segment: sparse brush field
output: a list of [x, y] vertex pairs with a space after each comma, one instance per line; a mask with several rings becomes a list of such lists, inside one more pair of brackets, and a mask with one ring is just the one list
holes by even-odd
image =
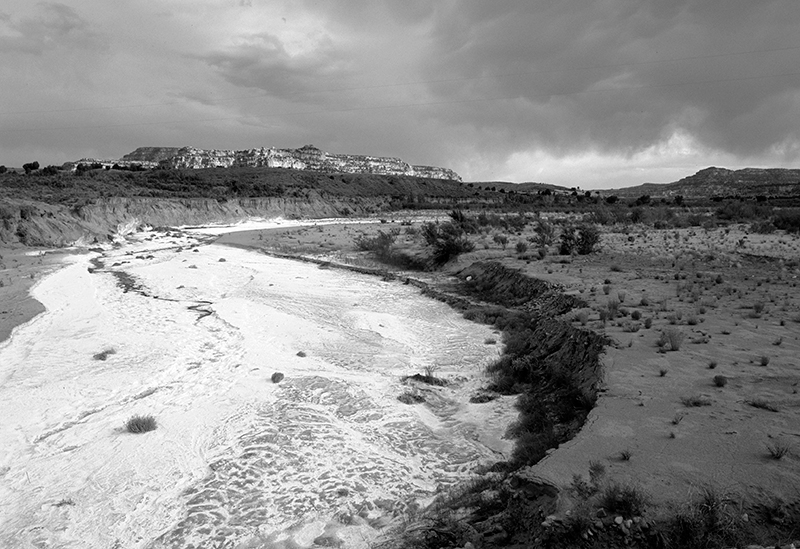
[[[662, 524], [673, 536], [683, 521], [705, 520], [704, 492], [719, 509], [718, 519], [728, 521], [725, 535], [749, 536], [754, 524], [767, 525], [757, 517], [746, 529], [731, 516], [748, 508], [751, 516], [759, 517], [756, 491], [787, 502], [800, 501], [800, 469], [787, 441], [800, 434], [800, 246], [800, 233], [754, 226], [754, 220], [723, 219], [714, 210], [692, 221], [697, 225], [660, 228], [658, 220], [596, 224], [597, 216], [544, 211], [506, 214], [442, 211], [438, 217], [389, 217], [382, 223], [279, 230], [262, 234], [258, 246], [278, 251], [294, 248], [327, 260], [359, 266], [399, 270], [425, 280], [457, 273], [475, 261], [497, 261], [528, 276], [556, 284], [567, 294], [585, 301], [585, 306], [565, 314], [563, 320], [578, 330], [590, 330], [606, 335], [614, 342], [604, 353], [604, 383], [590, 423], [569, 443], [546, 455], [529, 471], [565, 490], [590, 463], [602, 464], [609, 479], [622, 478], [633, 494], [648, 494], [646, 516], [662, 516], [669, 504], [684, 510]], [[538, 525], [530, 539], [512, 514], [531, 512], [509, 507], [501, 513], [507, 540], [544, 540]], [[787, 543], [787, 529], [773, 524], [757, 530], [757, 542]], [[699, 547], [720, 532], [690, 531], [700, 545], [678, 544], [674, 547]], [[727, 500], [702, 490], [718, 481], [724, 475]], [[584, 505], [568, 497], [551, 513], [563, 518], [570, 505]], [[531, 445], [533, 434], [528, 427], [522, 444]], [[781, 524], [800, 524], [800, 517], [790, 516]], [[545, 517], [536, 517], [528, 522], [540, 525]], [[613, 497], [621, 497], [619, 484]]]

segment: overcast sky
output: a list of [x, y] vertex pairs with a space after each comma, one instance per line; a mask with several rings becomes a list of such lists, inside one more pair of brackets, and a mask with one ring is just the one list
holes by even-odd
[[587, 189], [619, 187], [648, 182], [671, 182], [706, 167], [800, 167], [800, 5], [797, 0], [296, 0], [71, 0], [65, 3], [6, 0], [0, 6], [0, 164], [15, 166], [37, 159], [43, 166], [86, 157], [117, 158], [141, 146], [187, 146], [228, 149], [314, 145], [328, 152], [396, 156], [412, 163], [454, 168], [465, 180], [537, 181]]

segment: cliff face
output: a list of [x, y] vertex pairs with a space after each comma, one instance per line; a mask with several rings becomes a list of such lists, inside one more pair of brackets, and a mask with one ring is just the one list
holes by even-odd
[[297, 149], [260, 148], [241, 150], [208, 150], [186, 147], [180, 149], [147, 147], [138, 149], [119, 159], [128, 162], [157, 162], [169, 168], [184, 169], [246, 167], [259, 167], [284, 168], [335, 173], [364, 173], [390, 175], [401, 175], [461, 181], [460, 176], [451, 170], [437, 167], [411, 165], [398, 158], [360, 155], [330, 154], [310, 145]]

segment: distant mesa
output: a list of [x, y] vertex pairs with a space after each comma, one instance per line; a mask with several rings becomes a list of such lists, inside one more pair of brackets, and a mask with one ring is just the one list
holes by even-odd
[[411, 165], [398, 158], [326, 153], [310, 144], [297, 149], [261, 148], [238, 150], [199, 149], [192, 147], [141, 147], [117, 160], [111, 161], [107, 160], [85, 159], [70, 164], [74, 167], [81, 163], [99, 163], [104, 166], [116, 164], [127, 167], [135, 164], [145, 168], [160, 167], [178, 169], [249, 167], [283, 168], [331, 173], [362, 173], [388, 175], [400, 175], [461, 181], [460, 176], [452, 170], [430, 166]]

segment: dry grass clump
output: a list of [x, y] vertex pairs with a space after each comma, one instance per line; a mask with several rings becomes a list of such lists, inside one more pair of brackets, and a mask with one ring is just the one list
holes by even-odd
[[693, 395], [695, 396], [683, 397], [681, 399], [682, 404], [687, 407], [698, 407], [709, 406], [713, 403], [710, 399], [703, 397], [699, 395]]
[[790, 452], [790, 447], [787, 442], [779, 441], [775, 441], [767, 444], [767, 449], [769, 454], [772, 459], [779, 460], [786, 456]]
[[683, 331], [677, 328], [669, 327], [662, 331], [659, 339], [657, 343], [658, 347], [663, 351], [678, 351], [685, 337]]
[[750, 406], [768, 411], [774, 412], [778, 412], [779, 410], [775, 405], [766, 400], [762, 398], [755, 399], [749, 399], [744, 402]]
[[111, 355], [116, 354], [116, 350], [113, 348], [104, 349], [104, 350], [93, 355], [93, 359], [96, 360], [104, 361]]
[[140, 415], [134, 415], [125, 422], [125, 429], [130, 433], [139, 434], [154, 430], [158, 427], [155, 418], [151, 415], [144, 416]]

